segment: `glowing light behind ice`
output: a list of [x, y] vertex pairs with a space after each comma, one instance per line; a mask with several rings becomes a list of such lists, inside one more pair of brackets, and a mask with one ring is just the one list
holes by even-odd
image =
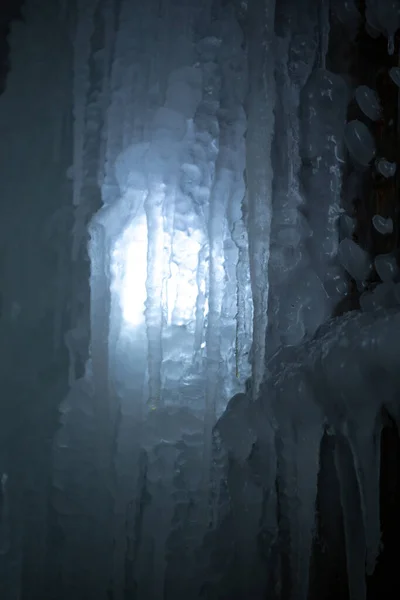
[[[195, 320], [197, 298], [199, 293], [206, 294], [205, 283], [201, 281], [199, 288], [196, 278], [200, 250], [202, 246], [200, 241], [201, 233], [190, 229], [188, 232], [176, 231], [171, 238], [168, 232], [164, 232], [164, 253], [156, 258], [159, 267], [160, 285], [162, 289], [162, 302], [164, 318], [164, 325], [187, 325]], [[148, 256], [148, 230], [145, 215], [133, 220], [116, 243], [112, 255], [113, 292], [118, 295], [124, 322], [123, 328], [130, 329], [144, 324], [147, 294], [146, 287]]]
[[130, 326], [136, 326], [144, 323], [144, 314], [146, 295], [147, 259], [147, 224], [144, 216], [135, 223], [132, 223], [126, 230], [120, 240], [117, 241], [112, 255], [113, 259], [112, 271], [114, 279], [113, 286], [114, 290], [119, 296], [123, 318], [126, 324]]

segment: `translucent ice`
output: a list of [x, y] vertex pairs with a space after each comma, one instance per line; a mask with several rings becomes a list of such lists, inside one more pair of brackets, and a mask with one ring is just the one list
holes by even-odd
[[375, 268], [379, 276], [383, 282], [388, 282], [393, 281], [398, 272], [398, 267], [396, 257], [390, 254], [382, 254], [375, 257]]
[[378, 159], [376, 164], [378, 172], [384, 177], [387, 178], [393, 177], [395, 175], [397, 166], [395, 162], [390, 162], [383, 158], [379, 158], [381, 159]]
[[367, 166], [375, 155], [376, 150], [374, 138], [365, 124], [358, 120], [354, 120], [347, 123], [345, 130], [345, 142], [350, 154], [356, 162], [363, 166]]
[[380, 102], [377, 92], [366, 85], [362, 85], [356, 88], [355, 97], [357, 102], [360, 108], [366, 116], [370, 118], [371, 120], [376, 121], [381, 117], [381, 106]]
[[360, 282], [365, 280], [368, 276], [370, 269], [370, 260], [366, 251], [365, 251], [351, 239], [347, 238], [340, 242], [338, 256], [342, 265], [346, 270], [355, 280]]
[[372, 220], [373, 225], [376, 230], [383, 235], [387, 235], [392, 233], [393, 231], [393, 220], [390, 218], [385, 218], [379, 215], [374, 215], [373, 219]]

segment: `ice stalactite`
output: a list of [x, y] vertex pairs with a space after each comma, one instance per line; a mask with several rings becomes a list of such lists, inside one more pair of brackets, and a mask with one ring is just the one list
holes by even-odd
[[395, 35], [397, 30], [400, 26], [400, 3], [396, 0], [389, 0], [383, 3], [376, 0], [367, 0], [366, 5], [366, 11], [367, 25], [371, 28], [372, 32], [376, 31], [385, 35], [388, 41], [388, 54], [393, 55], [395, 47]]
[[336, 436], [335, 445], [335, 463], [340, 486], [340, 491], [341, 505], [343, 516], [347, 570], [348, 576], [348, 588], [350, 600], [366, 600], [365, 559], [365, 536], [360, 515], [359, 492], [356, 483], [355, 473], [351, 455], [346, 438], [339, 434]]
[[294, 600], [308, 600], [310, 560], [315, 527], [316, 511], [317, 481], [319, 469], [319, 456], [320, 444], [323, 432], [323, 415], [321, 409], [313, 401], [312, 374], [306, 371], [300, 373], [290, 374], [285, 378], [282, 387], [276, 382], [278, 392], [273, 399], [273, 411], [277, 424], [278, 481], [280, 508], [283, 517], [282, 525], [288, 535], [291, 587], [290, 597]]
[[276, 94], [274, 72], [275, 64], [273, 47], [275, 42], [274, 26], [275, 12], [275, 2], [267, 0], [249, 4], [247, 17], [247, 29], [249, 83], [247, 108], [248, 124], [246, 137], [247, 145], [246, 171], [250, 265], [254, 311], [253, 322], [252, 371], [254, 399], [258, 394], [259, 388], [264, 375], [269, 286], [268, 269], [270, 246], [272, 187], [273, 176], [271, 160], [271, 149], [274, 126], [274, 111], [276, 100]]
[[320, 2], [319, 11], [319, 25], [320, 47], [320, 67], [326, 70], [326, 62], [328, 51], [329, 42], [330, 26], [330, 0], [324, 0]]
[[116, 8], [114, 0], [103, 0], [100, 5], [104, 30], [104, 42], [103, 47], [100, 52], [100, 56], [103, 64], [103, 73], [100, 97], [100, 108], [102, 116], [102, 121], [100, 147], [98, 154], [98, 171], [97, 182], [100, 190], [104, 181], [104, 176], [107, 141], [105, 122], [107, 113], [111, 99], [111, 70], [116, 34]]
[[[317, 304], [318, 298], [313, 298], [313, 290], [316, 286], [310, 274], [311, 268], [307, 245], [311, 232], [307, 217], [304, 209], [306, 202], [302, 189], [300, 175], [302, 165], [300, 152], [301, 136], [300, 105], [301, 92], [311, 72], [316, 58], [317, 46], [314, 34], [318, 16], [314, 6], [293, 7], [290, 1], [278, 11], [275, 24], [276, 32], [276, 93], [280, 100], [275, 107], [275, 119], [274, 136], [271, 154], [274, 174], [273, 186], [270, 258], [268, 272], [270, 284], [267, 357], [271, 356], [281, 344], [294, 344], [299, 342], [309, 329], [305, 319], [309, 304]], [[298, 11], [292, 25], [287, 23], [287, 12], [294, 10]], [[311, 291], [306, 288], [311, 282]]]
[[378, 407], [372, 406], [371, 410], [365, 408], [361, 416], [357, 415], [356, 422], [348, 422], [347, 435], [353, 456], [361, 502], [361, 509], [364, 527], [366, 548], [365, 559], [366, 574], [372, 575], [374, 571], [381, 548], [380, 509], [380, 448], [382, 424], [378, 415]]
[[74, 45], [74, 75], [73, 98], [74, 134], [74, 148], [73, 153], [74, 161], [73, 166], [74, 178], [73, 203], [75, 207], [80, 205], [84, 174], [84, 153], [86, 122], [86, 112], [89, 88], [90, 84], [89, 69], [89, 61], [91, 50], [91, 40], [94, 30], [94, 17], [98, 0], [79, 0], [78, 3], [76, 34]]

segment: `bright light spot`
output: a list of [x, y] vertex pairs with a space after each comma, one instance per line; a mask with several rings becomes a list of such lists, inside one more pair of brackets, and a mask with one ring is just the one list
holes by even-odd
[[[188, 232], [176, 231], [171, 235], [164, 231], [164, 246], [156, 260], [160, 277], [161, 301], [165, 318], [165, 325], [175, 325], [180, 326], [195, 322], [197, 298], [199, 293], [205, 294], [205, 281], [197, 281], [197, 272], [201, 246], [199, 233], [193, 230]], [[145, 322], [145, 305], [147, 297], [146, 283], [147, 275], [147, 258], [148, 232], [145, 214], [139, 218], [135, 218], [116, 244], [113, 253], [113, 290], [118, 295], [125, 326], [137, 327]]]
[[137, 326], [144, 322], [144, 315], [146, 296], [147, 260], [147, 226], [144, 214], [140, 219], [136, 220], [125, 232], [122, 237], [116, 245], [113, 254], [114, 288], [118, 293], [120, 300], [123, 318], [126, 323], [132, 326]]

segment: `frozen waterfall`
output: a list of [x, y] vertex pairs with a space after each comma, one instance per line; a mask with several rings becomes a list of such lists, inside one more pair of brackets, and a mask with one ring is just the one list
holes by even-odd
[[[385, 114], [377, 91], [366, 83], [354, 86], [350, 74], [330, 68], [331, 28], [341, 27], [352, 44], [361, 22], [355, 3], [342, 0], [146, 0], [24, 0], [23, 21], [14, 24], [10, 35], [11, 67], [6, 91], [0, 97], [0, 127], [5, 141], [0, 164], [1, 195], [10, 208], [0, 213], [0, 335], [5, 395], [24, 399], [8, 406], [0, 420], [0, 600], [177, 600], [315, 600], [314, 548], [320, 513], [340, 514], [349, 600], [367, 600], [366, 576], [373, 573], [382, 548], [380, 513], [381, 434], [387, 418], [399, 425], [400, 282], [397, 253], [391, 250], [373, 256], [357, 239], [355, 218], [348, 205], [368, 168], [390, 184], [398, 175], [394, 158], [384, 155], [374, 136]], [[366, 2], [366, 27], [385, 38], [392, 56], [400, 11], [399, 2]], [[339, 481], [337, 507], [319, 500], [322, 441], [328, 437], [333, 449], [329, 473]], [[370, 218], [370, 228], [389, 242], [399, 225], [385, 211]], [[359, 309], [342, 314], [338, 308], [352, 288], [359, 292]], [[357, 118], [348, 118], [350, 104], [358, 109]], [[18, 200], [28, 216], [22, 226], [20, 212]]]

